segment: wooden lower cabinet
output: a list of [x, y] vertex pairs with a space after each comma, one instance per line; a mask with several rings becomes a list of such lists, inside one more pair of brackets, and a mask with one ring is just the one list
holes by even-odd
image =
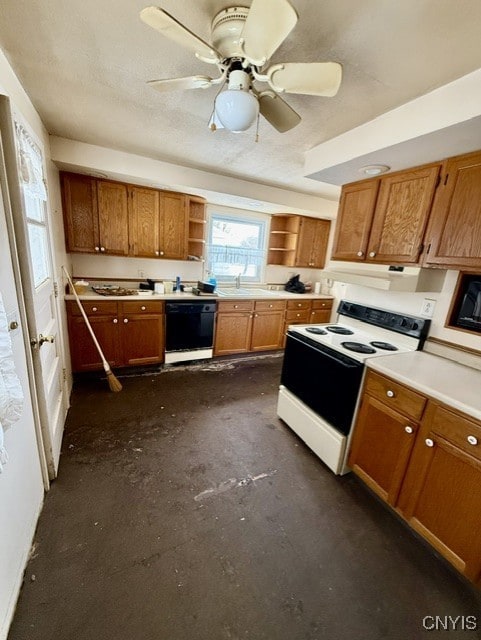
[[[371, 388], [371, 392], [364, 393], [354, 432], [348, 463], [360, 478], [403, 517], [412, 528], [422, 536], [459, 571], [481, 587], [481, 538], [475, 532], [481, 531], [481, 423], [437, 401], [431, 400], [396, 382], [368, 371], [364, 390]], [[392, 391], [401, 406], [407, 405], [419, 412], [419, 400], [423, 401], [422, 417], [419, 423], [387, 402], [375, 391], [383, 383]], [[404, 393], [402, 401], [396, 391]], [[412, 398], [413, 404], [409, 405], [410, 394], [414, 394]]]
[[[103, 365], [98, 352], [82, 316], [73, 315], [68, 317], [68, 327], [72, 368], [73, 372], [89, 371], [102, 369]], [[111, 367], [120, 366], [120, 359], [118, 333], [118, 318], [114, 315], [100, 315], [96, 316], [89, 316], [90, 323], [105, 356]]]
[[282, 349], [285, 304], [285, 300], [267, 301], [259, 301], [222, 301], [218, 303], [218, 308], [214, 346], [214, 355], [224, 355], [257, 351]]
[[250, 352], [250, 339], [252, 324], [252, 311], [248, 310], [240, 311], [219, 311], [217, 314], [214, 345], [214, 355], [224, 355]]
[[429, 406], [424, 424], [417, 441], [399, 500], [399, 507], [409, 524], [471, 581], [481, 584], [481, 537], [475, 533], [481, 531], [481, 424], [434, 402]]
[[356, 474], [376, 493], [393, 507], [396, 503], [413, 447], [418, 425], [401, 414], [391, 409], [375, 398], [366, 394], [363, 399], [358, 416], [357, 424], [348, 463]]
[[[146, 302], [127, 301], [118, 303], [113, 301], [100, 301], [93, 303], [86, 303], [84, 307], [95, 334], [105, 356], [111, 367], [143, 365], [160, 363], [164, 361], [164, 323], [163, 302]], [[84, 320], [75, 302], [67, 301], [67, 311], [72, 368], [74, 372], [88, 371], [102, 369], [103, 365]]]

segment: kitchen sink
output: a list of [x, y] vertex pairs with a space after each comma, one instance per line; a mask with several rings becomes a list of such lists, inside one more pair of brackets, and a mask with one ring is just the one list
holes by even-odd
[[280, 292], [263, 289], [251, 288], [253, 289], [239, 288], [232, 288], [220, 289], [218, 288], [214, 291], [221, 297], [225, 296], [246, 297], [267, 297], [269, 296], [278, 297]]

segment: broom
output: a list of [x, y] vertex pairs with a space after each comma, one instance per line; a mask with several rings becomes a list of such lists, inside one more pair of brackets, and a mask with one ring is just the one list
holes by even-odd
[[89, 331], [100, 356], [102, 361], [111, 392], [120, 392], [122, 389], [122, 385], [113, 373], [103, 353], [96, 337], [80, 300], [70, 277], [65, 267], [62, 264], [62, 268], [65, 274], [71, 290], [73, 294]]

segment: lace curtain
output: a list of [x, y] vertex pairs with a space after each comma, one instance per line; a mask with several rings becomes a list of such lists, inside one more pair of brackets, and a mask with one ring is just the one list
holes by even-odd
[[22, 187], [33, 197], [45, 201], [47, 200], [47, 194], [43, 175], [42, 156], [40, 150], [24, 127], [18, 123], [15, 124], [17, 143], [19, 172], [20, 180]]

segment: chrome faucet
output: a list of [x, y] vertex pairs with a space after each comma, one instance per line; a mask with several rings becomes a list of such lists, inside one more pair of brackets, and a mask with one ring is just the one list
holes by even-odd
[[240, 280], [241, 276], [240, 272], [235, 278], [235, 285], [236, 289], [240, 289], [241, 285], [241, 281]]

